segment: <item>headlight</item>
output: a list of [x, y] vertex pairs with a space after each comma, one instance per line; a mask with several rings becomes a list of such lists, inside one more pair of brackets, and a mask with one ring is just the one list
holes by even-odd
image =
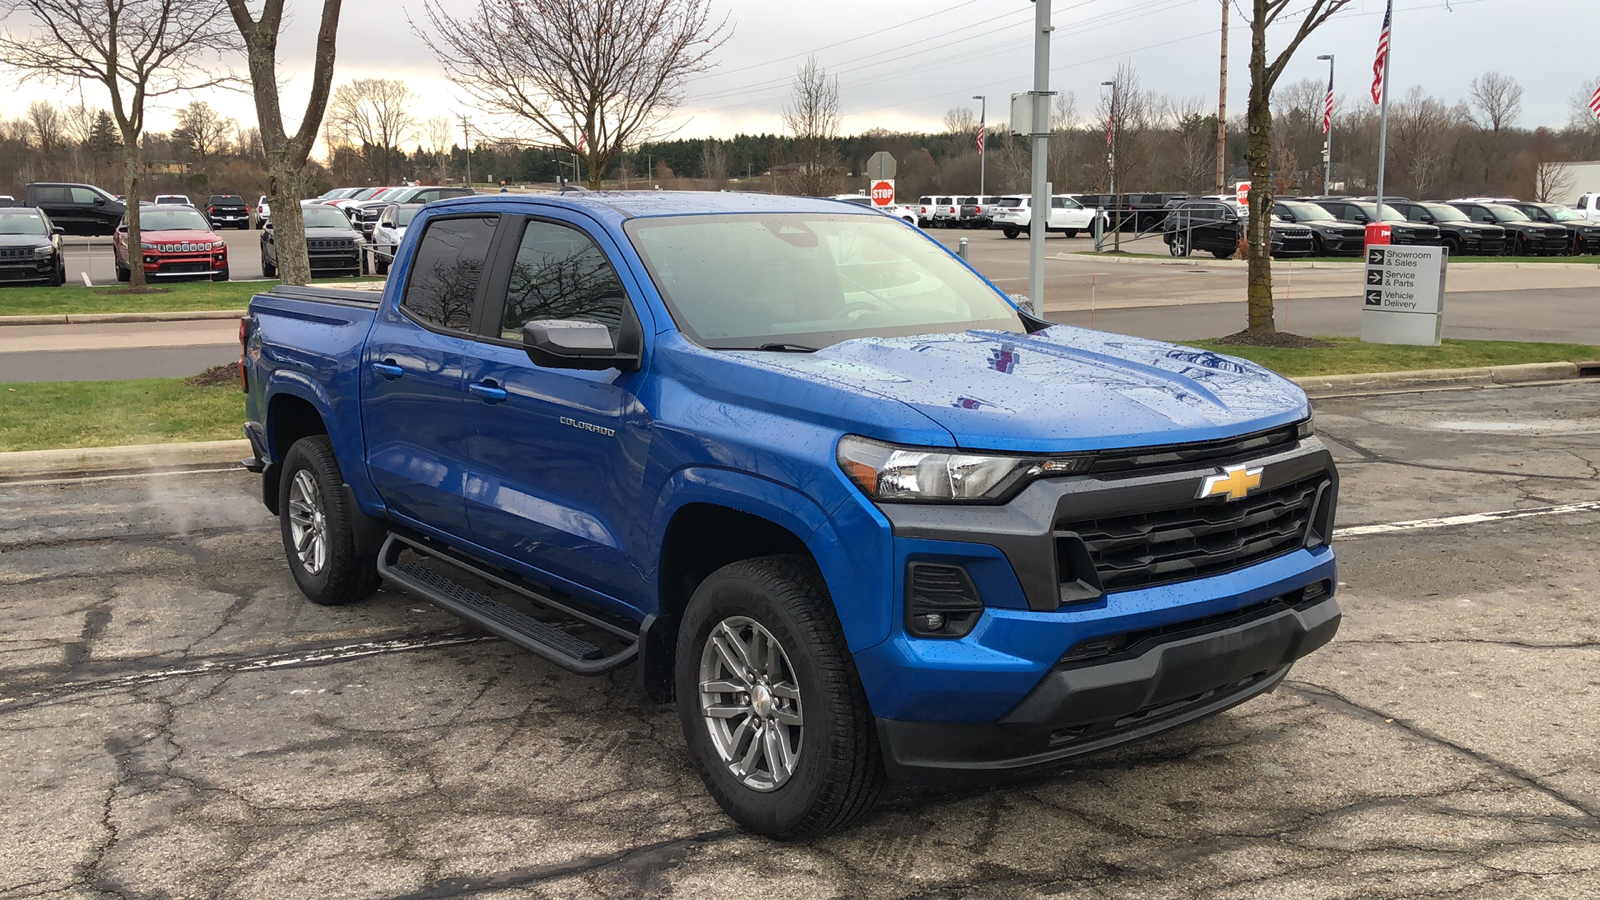
[[214, 250], [221, 250], [226, 248], [226, 243], [220, 240], [211, 243], [210, 247]]
[[141, 250], [151, 251], [156, 249], [156, 245], [152, 243], [145, 242], [141, 242]]
[[848, 434], [838, 444], [837, 459], [844, 472], [872, 499], [882, 501], [1000, 502], [1027, 482], [1039, 477], [1060, 476], [1086, 471], [1093, 460], [1091, 456], [1011, 456], [963, 452], [947, 449], [898, 446]]
[[55, 249], [53, 245], [46, 245], [35, 248], [33, 256], [37, 259], [46, 259], [51, 257], [55, 253]]
[[1314, 416], [1309, 414], [1307, 418], [1297, 423], [1297, 438], [1302, 440], [1311, 437], [1314, 433]]

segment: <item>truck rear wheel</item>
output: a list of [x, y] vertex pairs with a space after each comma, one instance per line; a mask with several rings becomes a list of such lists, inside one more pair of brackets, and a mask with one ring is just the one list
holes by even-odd
[[769, 556], [733, 563], [714, 572], [696, 590], [685, 611], [675, 656], [676, 695], [680, 718], [692, 759], [708, 790], [728, 815], [750, 831], [781, 839], [808, 839], [846, 827], [872, 809], [885, 779], [873, 718], [822, 578], [810, 561], [794, 556]]
[[1007, 227], [1003, 229], [1004, 236], [1008, 239], [1015, 239], [1020, 233], [1019, 229], [1014, 227]]
[[361, 555], [356, 548], [354, 518], [358, 513], [350, 504], [342, 488], [343, 477], [327, 435], [311, 435], [296, 442], [285, 457], [279, 488], [279, 512], [281, 533], [288, 565], [298, 587], [309, 600], [320, 605], [340, 605], [364, 599], [376, 590], [380, 582], [375, 557]]

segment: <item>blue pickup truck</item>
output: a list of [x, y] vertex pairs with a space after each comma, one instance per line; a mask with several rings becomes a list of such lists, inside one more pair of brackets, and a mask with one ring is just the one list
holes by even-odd
[[888, 777], [964, 781], [1039, 770], [1207, 717], [1276, 687], [1296, 660], [1330, 640], [1339, 625], [1332, 537], [1338, 476], [1297, 387], [1253, 364], [1211, 352], [1053, 324], [1030, 314], [936, 242], [893, 218], [838, 202], [757, 195], [646, 192], [467, 197], [426, 205], [406, 234], [383, 292], [283, 287], [255, 296], [241, 328], [249, 437], [265, 503], [279, 518], [290, 573], [308, 599], [325, 605], [360, 601], [386, 580], [575, 673], [600, 674], [633, 664], [646, 697], [676, 704], [691, 758], [716, 801], [748, 830], [787, 839], [823, 835], [867, 813]]

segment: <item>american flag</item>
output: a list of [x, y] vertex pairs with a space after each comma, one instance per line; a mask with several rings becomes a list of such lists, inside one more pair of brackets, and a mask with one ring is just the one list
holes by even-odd
[[1595, 115], [1600, 116], [1600, 86], [1596, 90], [1589, 100], [1588, 106]]
[[976, 144], [977, 151], [980, 155], [984, 153], [985, 131], [985, 123], [982, 120], [977, 131]]
[[1330, 73], [1330, 81], [1326, 95], [1322, 128], [1325, 134], [1330, 133], [1335, 103], [1334, 94], [1333, 76]]
[[1376, 57], [1373, 69], [1374, 73], [1374, 79], [1371, 90], [1371, 94], [1374, 104], [1381, 103], [1385, 70], [1390, 49], [1390, 39], [1392, 12], [1392, 0], [1389, 0], [1377, 49]]

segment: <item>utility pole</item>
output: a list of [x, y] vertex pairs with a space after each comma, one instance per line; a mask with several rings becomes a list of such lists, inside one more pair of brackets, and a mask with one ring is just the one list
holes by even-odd
[[1217, 132], [1216, 163], [1216, 193], [1220, 195], [1226, 192], [1226, 113], [1227, 91], [1228, 39], [1228, 26], [1229, 0], [1222, 0], [1220, 75]]
[[1328, 112], [1329, 104], [1331, 104], [1334, 81], [1334, 55], [1319, 55], [1317, 59], [1330, 61], [1330, 75], [1328, 92], [1324, 99], [1325, 109], [1324, 115], [1328, 123], [1325, 136], [1325, 143], [1323, 151], [1325, 165], [1324, 196], [1331, 194], [1331, 140], [1332, 128], [1331, 117]]
[[[1110, 191], [1114, 198], [1114, 211], [1112, 221], [1114, 248], [1113, 252], [1120, 252], [1120, 195], [1117, 191], [1116, 178], [1116, 143], [1118, 128], [1118, 99], [1119, 95], [1117, 81], [1102, 82], [1102, 86], [1112, 86], [1111, 105], [1108, 124], [1108, 165], [1110, 173]], [[1119, 79], [1122, 71], [1119, 67]]]
[[1029, 279], [1029, 296], [1033, 303], [1035, 314], [1042, 317], [1045, 312], [1044, 240], [1048, 227], [1051, 200], [1047, 178], [1047, 160], [1050, 119], [1049, 58], [1051, 32], [1051, 0], [1033, 0], [1035, 8], [1034, 84], [1031, 98], [1033, 107], [1032, 124], [1031, 192], [1032, 218], [1029, 230], [1030, 256]]
[[986, 95], [975, 95], [972, 99], [980, 99], [981, 103], [980, 110], [980, 123], [978, 147], [980, 158], [980, 193], [979, 203], [984, 203], [982, 196], [985, 192], [985, 173], [986, 151], [984, 144], [986, 136], [985, 132], [986, 114]]
[[470, 190], [473, 185], [471, 173], [471, 146], [469, 129], [469, 125], [467, 117], [461, 116], [466, 153], [466, 185]]

